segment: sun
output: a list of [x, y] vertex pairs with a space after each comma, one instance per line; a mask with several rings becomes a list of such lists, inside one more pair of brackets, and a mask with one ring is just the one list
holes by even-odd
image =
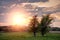
[[16, 13], [15, 15], [14, 13], [13, 19], [12, 23], [13, 21], [13, 25], [28, 25], [29, 21], [27, 17], [26, 19], [26, 15], [21, 13], [20, 15], [20, 13]]

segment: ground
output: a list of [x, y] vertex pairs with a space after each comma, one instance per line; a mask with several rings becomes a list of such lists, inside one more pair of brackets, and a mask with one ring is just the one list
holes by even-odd
[[8, 32], [6, 33], [0, 33], [0, 40], [60, 40], [60, 33], [48, 33], [47, 36], [42, 37], [39, 32], [37, 35], [37, 37], [33, 37], [33, 35], [29, 33], [25, 32]]

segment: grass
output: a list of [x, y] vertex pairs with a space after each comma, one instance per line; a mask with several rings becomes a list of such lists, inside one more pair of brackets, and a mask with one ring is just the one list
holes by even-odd
[[37, 37], [33, 37], [33, 35], [25, 32], [20, 32], [22, 33], [18, 32], [9, 32], [7, 33], [0, 33], [0, 40], [60, 40], [60, 34], [56, 33], [51, 33], [47, 34], [47, 36], [42, 37], [38, 32]]

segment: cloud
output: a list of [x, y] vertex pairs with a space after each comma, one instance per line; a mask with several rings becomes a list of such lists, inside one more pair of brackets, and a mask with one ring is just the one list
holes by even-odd
[[52, 26], [55, 27], [60, 27], [60, 12], [56, 12], [56, 13], [51, 14], [51, 17], [55, 18], [53, 20]]
[[49, 0], [26, 0], [31, 3], [36, 2], [47, 2]]
[[50, 0], [0, 0], [1, 1], [9, 2], [13, 2], [18, 1], [22, 3], [23, 2], [28, 2], [26, 1], [31, 2], [45, 2]]
[[0, 13], [0, 16], [4, 16], [5, 14], [4, 13]]
[[[58, 0], [48, 0], [50, 1], [43, 2], [39, 1], [39, 2], [32, 3], [34, 2], [30, 3], [30, 4], [40, 7], [50, 7], [60, 4], [60, 1]], [[29, 3], [28, 1], [27, 5]]]
[[4, 13], [8, 11], [8, 9], [3, 7], [4, 6], [0, 7], [0, 13]]
[[[51, 13], [53, 15], [51, 16], [55, 18], [54, 19], [53, 26], [55, 27], [59, 27], [60, 25], [60, 4], [56, 5], [52, 7], [40, 7], [29, 4], [24, 6], [27, 8], [25, 9], [31, 9], [27, 12], [31, 12], [33, 14], [38, 13], [39, 16], [43, 14], [47, 14]], [[37, 12], [36, 10], [37, 8]], [[33, 10], [32, 11], [32, 9], [33, 9]]]
[[0, 15], [0, 22], [5, 22], [5, 16]]
[[[10, 9], [18, 8], [19, 9], [23, 8], [24, 10], [30, 13], [32, 14], [30, 15], [33, 15], [37, 13], [38, 13], [39, 16], [43, 15], [41, 14], [45, 14], [52, 13], [54, 16], [56, 14], [55, 18], [56, 16], [57, 18], [56, 17], [57, 20], [56, 21], [57, 23], [59, 19], [60, 21], [59, 16], [60, 18], [60, 14], [58, 14], [58, 11], [60, 13], [60, 6], [59, 2], [60, 4], [59, 0], [0, 0], [0, 22], [6, 22], [5, 15], [6, 17], [6, 13], [10, 14], [8, 12], [12, 10]], [[57, 16], [58, 16], [59, 17], [57, 17]], [[20, 7], [21, 7], [21, 8], [20, 8]]]
[[[44, 14], [55, 13], [60, 12], [60, 4], [54, 5], [56, 6], [46, 7], [41, 7], [34, 5], [32, 5], [33, 3], [32, 4], [28, 3], [24, 4], [23, 4], [25, 8], [28, 12], [34, 13], [38, 13], [39, 15]], [[51, 1], [53, 0], [49, 0]], [[59, 1], [57, 1], [57, 2], [58, 2]], [[38, 4], [38, 3], [37, 2], [37, 4]], [[56, 1], [56, 0], [55, 0], [55, 1]]]
[[47, 7], [54, 6], [60, 3], [59, 0], [0, 0], [0, 6], [10, 6], [12, 4], [18, 4], [27, 3], [28, 4], [29, 3], [36, 6], [43, 7], [43, 6]]
[[60, 27], [60, 22], [56, 22], [52, 23], [52, 26], [55, 27]]
[[50, 14], [60, 12], [60, 5], [59, 4], [55, 6], [51, 7], [41, 7], [35, 6], [31, 4], [27, 4], [24, 6], [27, 11], [33, 13], [38, 13], [39, 15], [46, 14]]
[[60, 12], [60, 4], [57, 5], [52, 7], [47, 7], [43, 9], [44, 13], [55, 13]]
[[7, 24], [3, 22], [0, 22], [0, 26], [6, 26]]

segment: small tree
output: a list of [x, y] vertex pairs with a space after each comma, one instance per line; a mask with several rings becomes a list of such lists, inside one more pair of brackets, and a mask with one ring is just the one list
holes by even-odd
[[37, 15], [34, 15], [32, 19], [31, 20], [30, 25], [29, 23], [30, 28], [29, 31], [33, 33], [34, 37], [36, 37], [37, 29], [38, 29], [37, 24], [38, 24]]
[[42, 36], [44, 36], [48, 31], [49, 33], [49, 28], [52, 20], [54, 19], [50, 17], [50, 14], [46, 14], [48, 15], [43, 16], [41, 20], [41, 21], [38, 26], [39, 26], [39, 31], [40, 31]]

